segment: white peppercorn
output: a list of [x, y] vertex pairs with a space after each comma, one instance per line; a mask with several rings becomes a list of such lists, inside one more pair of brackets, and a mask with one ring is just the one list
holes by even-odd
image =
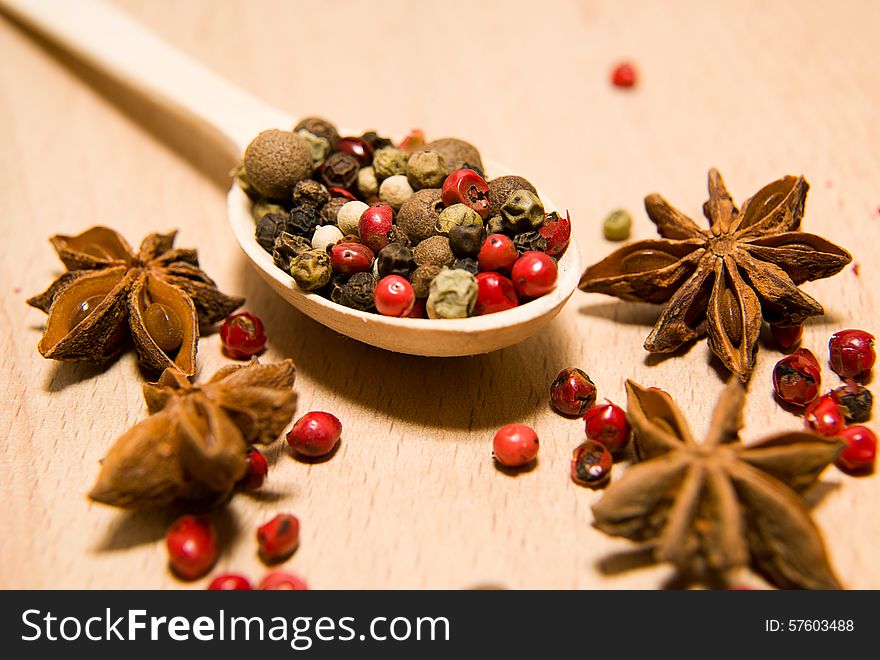
[[405, 176], [401, 175], [395, 175], [385, 179], [382, 183], [379, 190], [379, 196], [380, 200], [390, 205], [395, 211], [399, 210], [403, 203], [413, 195], [413, 190]]
[[344, 235], [353, 234], [358, 235], [358, 223], [363, 212], [369, 207], [366, 203], [359, 201], [350, 201], [341, 207], [337, 215], [337, 225]]
[[443, 269], [434, 279], [431, 284], [426, 307], [429, 319], [441, 319], [466, 318], [472, 314], [475, 307], [478, 293], [478, 287], [476, 279], [471, 273], [461, 269]]
[[343, 235], [339, 228], [333, 225], [323, 225], [316, 227], [311, 240], [311, 248], [319, 250], [325, 250], [330, 245], [334, 244], [343, 238]]

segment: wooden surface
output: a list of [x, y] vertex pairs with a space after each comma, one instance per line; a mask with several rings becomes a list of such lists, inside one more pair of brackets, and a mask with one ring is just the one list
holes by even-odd
[[[298, 365], [298, 414], [321, 408], [339, 415], [345, 428], [342, 446], [330, 461], [311, 465], [295, 461], [279, 442], [270, 451], [270, 479], [259, 496], [238, 496], [218, 518], [225, 544], [217, 571], [236, 570], [258, 579], [264, 570], [255, 554], [254, 528], [278, 511], [291, 511], [303, 520], [302, 546], [285, 567], [305, 576], [315, 588], [459, 588], [488, 583], [520, 588], [656, 588], [671, 575], [663, 565], [623, 571], [618, 556], [632, 547], [592, 530], [590, 506], [602, 495], [574, 486], [568, 477], [569, 452], [582, 438], [581, 424], [555, 416], [547, 407], [547, 387], [561, 367], [586, 368], [606, 397], [623, 404], [625, 377], [670, 390], [700, 435], [723, 381], [703, 341], [669, 359], [649, 359], [641, 346], [658, 310], [578, 292], [544, 334], [489, 356], [431, 360], [394, 355], [347, 340], [294, 312], [250, 269], [225, 223], [226, 162], [217, 151], [130, 94], [48, 50], [0, 18], [0, 152], [6, 165], [0, 184], [0, 222], [3, 226], [0, 408], [0, 587], [175, 588], [161, 540], [169, 515], [124, 513], [85, 500], [104, 451], [117, 435], [144, 416], [140, 372], [131, 353], [104, 369], [45, 362], [35, 350], [45, 316], [23, 301], [46, 286], [61, 268], [45, 239], [101, 223], [116, 227], [135, 243], [149, 231], [180, 228], [179, 245], [198, 247], [203, 265], [225, 291], [246, 295], [248, 309], [263, 317], [271, 340], [265, 361], [291, 355]], [[540, 182], [554, 200], [571, 209], [583, 261], [592, 263], [616, 247], [600, 238], [601, 218], [617, 206], [633, 211], [635, 239], [655, 235], [640, 205], [644, 195], [655, 190], [695, 218], [704, 199], [706, 170], [717, 165], [739, 202], [779, 175], [803, 173], [812, 184], [804, 227], [848, 248], [861, 268], [803, 287], [825, 304], [827, 315], [808, 324], [804, 343], [825, 360], [829, 334], [847, 326], [879, 331], [876, 246], [880, 240], [879, 60], [874, 46], [880, 6], [875, 2], [546, 2], [537, 3], [124, 1], [120, 6], [178, 47], [262, 98], [295, 114], [324, 114], [342, 124], [398, 135], [420, 126], [431, 136], [459, 135], [478, 143], [483, 153]], [[878, 478], [851, 479], [829, 468], [815, 514], [842, 582], [850, 587], [880, 588]], [[760, 351], [746, 411], [745, 439], [801, 424], [771, 399], [770, 372], [779, 354], [766, 344]], [[514, 477], [496, 470], [491, 459], [491, 435], [499, 425], [516, 421], [534, 425], [543, 441], [536, 468]], [[625, 93], [608, 85], [609, 68], [620, 58], [632, 58], [642, 71], [639, 88]], [[202, 338], [198, 362], [204, 376], [226, 363], [216, 334]], [[838, 381], [826, 367], [826, 383]]]

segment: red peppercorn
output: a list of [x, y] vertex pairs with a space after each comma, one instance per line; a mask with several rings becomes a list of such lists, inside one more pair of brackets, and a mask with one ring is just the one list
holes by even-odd
[[557, 213], [546, 214], [545, 219], [545, 224], [538, 230], [540, 235], [547, 240], [547, 244], [546, 253], [552, 256], [557, 257], [564, 253], [570, 242], [571, 230], [570, 216], [567, 210], [565, 219]]
[[424, 319], [428, 318], [427, 315], [426, 305], [427, 299], [423, 298], [417, 298], [414, 303], [413, 308], [407, 316], [409, 318], [413, 318]]
[[258, 588], [261, 590], [309, 590], [306, 582], [301, 578], [293, 574], [282, 571], [274, 571], [267, 574], [260, 583]]
[[345, 274], [352, 274], [360, 272], [366, 272], [371, 270], [374, 258], [374, 254], [370, 248], [365, 245], [358, 243], [338, 243], [330, 247], [330, 252], [331, 264], [334, 271]]
[[798, 344], [802, 339], [804, 327], [802, 323], [794, 326], [770, 325], [771, 332], [774, 338], [781, 348], [788, 349]]
[[602, 443], [592, 440], [587, 440], [573, 451], [571, 466], [571, 477], [577, 484], [594, 488], [601, 487], [609, 481], [613, 464], [613, 458], [610, 452]]
[[183, 579], [194, 580], [203, 576], [208, 572], [216, 561], [218, 552], [216, 534], [211, 520], [205, 516], [184, 515], [173, 523], [166, 533], [166, 545], [169, 556], [169, 562], [173, 572]]
[[836, 436], [845, 428], [845, 420], [843, 414], [833, 395], [829, 393], [817, 399], [806, 408], [804, 418], [806, 428], [823, 436]]
[[875, 470], [877, 450], [877, 437], [869, 428], [859, 425], [854, 425], [843, 430], [839, 435], [846, 443], [846, 447], [834, 463], [838, 468], [850, 474], [857, 475], [870, 474]]
[[374, 291], [374, 301], [377, 311], [382, 315], [397, 317], [405, 317], [409, 315], [415, 303], [415, 294], [412, 286], [408, 280], [399, 275], [389, 275], [379, 280]]
[[512, 239], [503, 234], [491, 234], [484, 241], [478, 254], [478, 263], [480, 271], [509, 271], [516, 261], [518, 257], [518, 252]]
[[283, 513], [277, 515], [258, 529], [256, 534], [261, 558], [268, 562], [274, 562], [287, 558], [297, 549], [299, 542], [300, 524], [298, 518], [289, 514]]
[[611, 79], [614, 86], [622, 88], [628, 88], [632, 87], [636, 84], [638, 76], [636, 70], [632, 64], [627, 62], [624, 62], [617, 65], [613, 70]]
[[493, 439], [493, 456], [501, 465], [512, 468], [520, 467], [529, 464], [536, 458], [539, 447], [539, 440], [535, 430], [523, 424], [509, 424], [498, 430]]
[[392, 227], [394, 212], [391, 206], [380, 202], [369, 207], [362, 213], [358, 223], [358, 231], [361, 242], [376, 253], [388, 244], [388, 233]]
[[551, 291], [556, 285], [558, 273], [556, 262], [544, 252], [530, 251], [524, 253], [513, 265], [511, 277], [518, 293], [522, 296], [532, 298], [540, 297]]
[[836, 333], [832, 336], [829, 342], [830, 361], [832, 369], [842, 378], [862, 378], [869, 374], [875, 361], [875, 352], [873, 346], [874, 336], [862, 330], [848, 329]]
[[210, 590], [251, 590], [252, 587], [248, 579], [238, 574], [223, 574], [213, 579], [207, 589]]
[[287, 435], [287, 440], [292, 449], [299, 453], [309, 457], [318, 457], [323, 456], [331, 452], [341, 437], [342, 427], [340, 420], [329, 412], [313, 411], [305, 414], [296, 421]]
[[820, 369], [817, 359], [808, 349], [800, 348], [794, 353], [781, 359], [774, 367], [773, 376], [773, 385], [776, 395], [784, 402], [797, 406], [805, 406], [815, 399], [818, 395], [821, 379]]
[[840, 407], [847, 421], [852, 422], [863, 422], [870, 419], [873, 400], [873, 395], [868, 389], [849, 379], [846, 384], [833, 390], [832, 394]]
[[504, 311], [518, 306], [518, 299], [515, 289], [511, 280], [495, 272], [481, 272], [476, 275], [478, 290], [477, 301], [475, 307], [475, 315], [483, 315]]
[[553, 409], [560, 414], [573, 417], [582, 415], [595, 404], [597, 396], [597, 390], [595, 385], [586, 373], [580, 369], [572, 367], [561, 371], [550, 386], [550, 402]]
[[474, 210], [484, 219], [488, 217], [491, 209], [488, 198], [489, 186], [481, 176], [471, 169], [461, 169], [453, 172], [445, 179], [441, 191], [442, 204], [447, 207], [458, 203], [462, 203]]
[[221, 343], [226, 354], [233, 359], [247, 359], [259, 353], [265, 348], [266, 340], [263, 324], [259, 318], [248, 312], [239, 312], [228, 317], [223, 323], [220, 328]]
[[268, 464], [264, 455], [258, 449], [250, 448], [247, 453], [248, 470], [245, 476], [242, 480], [241, 485], [245, 490], [255, 490], [261, 487], [268, 473]]
[[330, 187], [329, 190], [331, 198], [335, 198], [342, 197], [350, 201], [357, 201], [357, 197], [346, 189], [337, 187]]
[[585, 422], [585, 432], [588, 439], [599, 442], [605, 446], [615, 455], [619, 454], [627, 445], [631, 438], [631, 430], [624, 409], [610, 402], [597, 405], [587, 410], [583, 418]]
[[372, 146], [360, 137], [346, 137], [339, 140], [335, 150], [350, 154], [358, 159], [362, 167], [367, 166], [372, 162], [374, 151]]
[[405, 136], [398, 146], [399, 149], [407, 153], [410, 153], [419, 148], [425, 145], [426, 141], [424, 132], [420, 129], [413, 129], [410, 133]]

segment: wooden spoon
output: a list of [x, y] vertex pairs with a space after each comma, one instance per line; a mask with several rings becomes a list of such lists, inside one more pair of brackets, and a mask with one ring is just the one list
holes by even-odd
[[[140, 93], [194, 127], [216, 138], [234, 163], [257, 132], [271, 128], [291, 130], [297, 119], [269, 106], [190, 59], [112, 7], [98, 0], [59, 1], [37, 0], [0, 0], [0, 7], [13, 18], [87, 64]], [[239, 244], [259, 273], [284, 299], [306, 315], [337, 332], [372, 345], [397, 352], [427, 356], [457, 356], [490, 352], [519, 342], [541, 330], [559, 312], [577, 285], [582, 267], [574, 239], [560, 261], [558, 284], [553, 292], [508, 311], [464, 319], [449, 320], [399, 319], [355, 310], [337, 304], [318, 295], [301, 291], [290, 277], [274, 265], [272, 257], [256, 243], [249, 200], [233, 182], [227, 197], [228, 221]], [[488, 174], [496, 176], [513, 172], [485, 158]], [[539, 189], [539, 194], [547, 209], [557, 208]]]

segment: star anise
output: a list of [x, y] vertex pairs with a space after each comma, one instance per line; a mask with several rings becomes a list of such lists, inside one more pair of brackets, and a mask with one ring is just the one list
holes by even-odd
[[228, 296], [220, 292], [213, 281], [199, 267], [196, 250], [172, 247], [177, 232], [147, 235], [136, 254], [119, 233], [106, 227], [94, 227], [76, 236], [55, 235], [50, 241], [67, 269], [45, 292], [28, 300], [28, 304], [50, 314], [38, 348], [43, 357], [66, 361], [105, 362], [119, 353], [127, 336], [132, 336], [142, 364], [157, 371], [175, 367], [188, 376], [194, 373], [200, 323], [210, 325], [226, 317], [244, 302], [242, 298]]
[[709, 199], [702, 208], [711, 230], [700, 229], [696, 223], [668, 203], [656, 193], [645, 198], [646, 211], [662, 238], [630, 243], [585, 271], [579, 285], [583, 291], [606, 293], [626, 300], [668, 304], [644, 344], [650, 352], [671, 352], [686, 342], [708, 332], [710, 348], [730, 370], [746, 382], [753, 368], [756, 346], [763, 319], [774, 325], [798, 325], [809, 317], [825, 313], [818, 302], [797, 288], [804, 282], [834, 275], [852, 260], [849, 252], [818, 236], [798, 231], [804, 212], [808, 183], [801, 177], [787, 176], [766, 186], [737, 209], [717, 169], [709, 171]]
[[97, 481], [89, 496], [94, 500], [119, 507], [138, 508], [162, 506], [175, 501], [203, 505], [224, 501], [247, 470], [247, 450], [252, 443], [267, 444], [273, 442], [289, 422], [294, 411], [296, 396], [292, 389], [296, 371], [292, 359], [262, 366], [255, 358], [249, 365], [231, 365], [220, 369], [204, 385], [194, 385], [176, 369], [167, 369], [156, 383], [144, 383], [143, 390], [150, 416], [119, 437], [106, 455]]
[[731, 378], [714, 412], [708, 436], [703, 443], [695, 442], [683, 417], [667, 393], [627, 381], [628, 417], [634, 431], [637, 454], [642, 461], [630, 467], [619, 482], [612, 485], [593, 509], [597, 529], [609, 534], [651, 544], [656, 560], [674, 564], [684, 573], [700, 573], [703, 569], [721, 574], [750, 564], [777, 586], [785, 588], [841, 588], [829, 564], [820, 532], [812, 520], [807, 506], [800, 493], [815, 483], [823, 469], [836, 458], [845, 443], [802, 431], [780, 434], [746, 446], [738, 439], [745, 393], [738, 379]]

